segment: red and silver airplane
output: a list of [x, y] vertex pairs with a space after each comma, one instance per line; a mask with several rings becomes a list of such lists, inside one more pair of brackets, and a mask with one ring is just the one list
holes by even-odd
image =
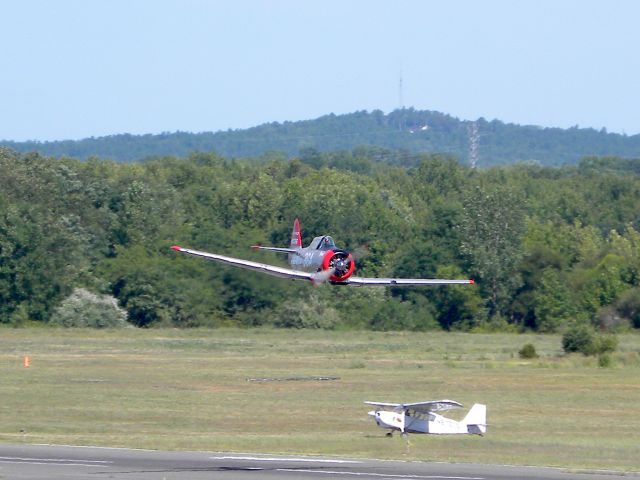
[[288, 262], [291, 268], [287, 268], [210, 253], [176, 246], [171, 246], [172, 250], [242, 268], [256, 271], [283, 278], [311, 281], [314, 285], [328, 281], [332, 285], [373, 286], [414, 286], [452, 284], [473, 284], [474, 280], [438, 279], [384, 278], [370, 278], [353, 276], [355, 269], [355, 262], [352, 254], [345, 250], [337, 247], [332, 237], [327, 235], [315, 237], [308, 247], [303, 247], [299, 221], [295, 219], [289, 248], [257, 246], [251, 248], [258, 250], [266, 250], [284, 253], [288, 254]]

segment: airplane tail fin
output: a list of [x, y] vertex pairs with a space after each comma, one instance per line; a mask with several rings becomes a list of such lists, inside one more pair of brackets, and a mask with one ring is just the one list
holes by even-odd
[[301, 248], [302, 246], [302, 241], [300, 225], [298, 218], [296, 218], [294, 222], [293, 228], [290, 245], [290, 248]]
[[474, 404], [465, 417], [462, 421], [463, 424], [464, 422], [467, 426], [468, 433], [482, 435], [487, 432], [486, 415], [486, 405], [482, 404]]

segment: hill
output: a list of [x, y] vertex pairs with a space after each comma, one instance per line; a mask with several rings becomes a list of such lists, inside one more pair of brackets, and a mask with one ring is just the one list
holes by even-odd
[[[454, 156], [464, 163], [469, 163], [470, 128], [473, 122], [462, 120], [436, 111], [419, 111], [411, 108], [396, 110], [387, 114], [378, 110], [370, 112], [363, 111], [342, 115], [329, 114], [313, 120], [265, 124], [247, 129], [196, 133], [181, 132], [139, 135], [123, 134], [85, 139], [45, 142], [30, 141], [24, 142], [0, 141], [0, 145], [22, 152], [36, 151], [44, 155], [59, 157], [66, 156], [83, 159], [94, 156], [125, 162], [160, 156], [185, 156], [195, 151], [214, 152], [226, 157], [258, 157], [271, 152], [281, 152], [290, 158], [311, 151], [326, 152], [352, 149], [362, 146], [377, 147], [385, 149], [378, 159], [391, 163], [416, 164], [419, 160], [410, 154], [421, 153], [446, 153]], [[627, 136], [594, 129], [574, 127], [567, 129], [509, 124], [496, 120], [490, 121], [480, 118], [475, 122], [478, 128], [478, 166], [489, 166], [531, 161], [550, 166], [576, 163], [585, 156], [614, 156], [632, 158], [640, 158], [640, 135]]]

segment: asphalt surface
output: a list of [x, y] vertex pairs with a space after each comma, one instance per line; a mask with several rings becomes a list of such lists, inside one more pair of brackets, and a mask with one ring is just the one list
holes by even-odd
[[621, 477], [640, 479], [640, 475], [609, 472], [571, 472], [550, 468], [465, 464], [455, 464], [347, 459], [327, 457], [266, 455], [262, 454], [234, 454], [207, 452], [167, 452], [159, 451], [42, 445], [0, 445], [0, 479], [38, 480], [65, 479], [135, 479], [144, 480], [253, 479], [312, 480], [324, 479], [371, 479], [490, 480], [519, 479], [561, 480], [614, 480]]

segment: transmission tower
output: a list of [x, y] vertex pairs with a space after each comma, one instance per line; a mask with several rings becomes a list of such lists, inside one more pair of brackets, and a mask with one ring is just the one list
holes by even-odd
[[403, 99], [403, 82], [402, 69], [400, 69], [399, 78], [398, 98], [399, 100], [399, 109], [403, 109], [404, 108]]
[[476, 168], [477, 163], [478, 159], [479, 141], [479, 130], [477, 122], [475, 120], [468, 125], [469, 147], [469, 162], [472, 168]]

